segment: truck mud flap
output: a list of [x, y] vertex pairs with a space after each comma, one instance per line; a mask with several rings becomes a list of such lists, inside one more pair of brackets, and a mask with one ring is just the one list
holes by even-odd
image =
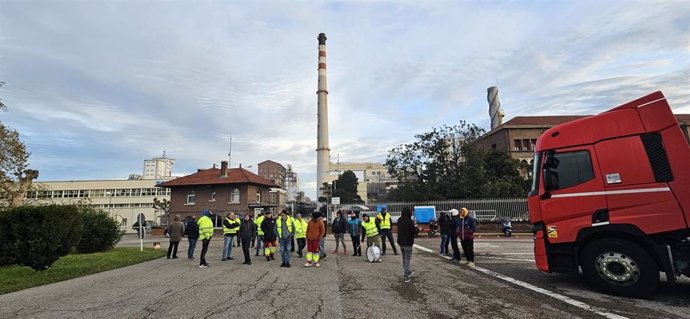
[[546, 244], [543, 231], [536, 231], [534, 239], [534, 253], [536, 265], [539, 270], [546, 272], [550, 272], [546, 250]]

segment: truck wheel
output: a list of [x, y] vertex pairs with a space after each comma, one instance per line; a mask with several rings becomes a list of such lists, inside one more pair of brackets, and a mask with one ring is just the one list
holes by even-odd
[[616, 295], [640, 298], [652, 294], [656, 289], [659, 282], [659, 271], [655, 262], [649, 254], [635, 243], [621, 239], [610, 239], [606, 240], [598, 240], [591, 243], [581, 252], [580, 261], [585, 279], [598, 288], [608, 293]]

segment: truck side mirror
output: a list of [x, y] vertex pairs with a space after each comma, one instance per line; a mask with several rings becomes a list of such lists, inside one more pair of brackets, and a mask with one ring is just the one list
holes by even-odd
[[543, 168], [544, 184], [544, 188], [547, 193], [552, 190], [558, 189], [559, 179], [558, 174], [555, 170], [559, 165], [559, 160], [554, 156], [555, 152], [551, 151], [546, 153], [547, 156], [544, 161]]

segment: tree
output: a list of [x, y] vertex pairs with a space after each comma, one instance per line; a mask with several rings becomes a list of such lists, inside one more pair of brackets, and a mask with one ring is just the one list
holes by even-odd
[[[0, 123], [0, 198], [5, 198], [9, 199], [9, 207], [15, 207], [20, 206], [26, 193], [32, 185], [32, 181], [38, 177], [38, 170], [28, 169], [28, 159], [30, 155], [25, 146], [20, 139], [17, 131], [5, 126], [1, 121]], [[0, 100], [0, 111], [6, 111], [6, 106]], [[5, 83], [0, 82], [0, 87]]]
[[493, 152], [484, 154], [474, 146], [474, 142], [483, 135], [484, 130], [474, 125], [462, 121], [457, 125], [433, 128], [432, 131], [415, 135], [416, 142], [400, 145], [390, 151], [385, 164], [390, 174], [402, 183], [390, 193], [393, 200], [414, 201], [513, 196], [521, 193], [526, 183], [518, 177], [517, 162], [504, 153]]
[[358, 204], [365, 203], [357, 193], [358, 179], [355, 174], [351, 170], [347, 170], [336, 180], [334, 184], [333, 197], [339, 197], [342, 204]]

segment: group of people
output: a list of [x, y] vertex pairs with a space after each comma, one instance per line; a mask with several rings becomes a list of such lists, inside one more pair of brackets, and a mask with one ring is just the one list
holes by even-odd
[[[293, 217], [290, 211], [282, 210], [278, 215], [266, 210], [255, 219], [249, 213], [240, 218], [234, 213], [227, 214], [222, 223], [223, 237], [222, 261], [234, 260], [232, 252], [236, 238], [242, 249], [244, 257], [244, 264], [251, 265], [250, 248], [256, 247], [255, 257], [262, 253], [268, 262], [274, 260], [279, 246], [281, 257], [281, 267], [290, 267], [291, 253], [296, 251], [298, 258], [306, 257], [305, 267], [319, 267], [322, 260], [327, 257], [325, 246], [327, 224], [322, 212], [314, 212], [307, 221], [298, 213]], [[338, 211], [332, 225], [336, 246], [333, 252], [337, 254], [342, 243], [343, 254], [348, 254], [345, 234], [349, 234], [352, 244], [353, 256], [362, 256], [361, 244], [366, 241], [367, 247], [376, 246], [381, 247], [381, 256], [386, 255], [388, 241], [395, 255], [399, 255], [391, 232], [391, 216], [384, 207], [376, 216], [362, 215], [360, 220], [358, 212]], [[440, 247], [442, 255], [449, 255], [449, 243], [453, 251], [453, 263], [461, 262], [473, 268], [474, 264], [473, 242], [476, 225], [466, 208], [459, 210], [453, 209], [449, 211], [449, 216], [443, 211], [438, 220], [442, 238]], [[197, 242], [202, 241], [199, 268], [210, 267], [205, 257], [214, 231], [210, 211], [205, 209], [197, 219], [188, 216], [184, 224], [175, 216], [168, 229], [170, 240], [167, 258], [177, 258], [178, 245], [184, 234], [189, 240], [188, 259], [192, 260]], [[403, 260], [403, 277], [405, 282], [410, 282], [413, 274], [410, 265], [414, 240], [418, 230], [412, 217], [412, 208], [404, 207], [397, 222], [398, 240]], [[462, 262], [458, 242], [459, 238], [467, 262]], [[298, 246], [295, 250], [295, 240]]]
[[[474, 234], [476, 230], [476, 223], [474, 219], [469, 216], [469, 210], [463, 207], [459, 212], [457, 209], [451, 209], [446, 215], [446, 212], [441, 212], [438, 222], [441, 236], [440, 253], [443, 256], [449, 256], [449, 244], [452, 249], [452, 262], [457, 263], [466, 264], [469, 268], [474, 268]], [[466, 258], [466, 262], [461, 260], [461, 253], [458, 244], [458, 240], [460, 240], [462, 251]]]

